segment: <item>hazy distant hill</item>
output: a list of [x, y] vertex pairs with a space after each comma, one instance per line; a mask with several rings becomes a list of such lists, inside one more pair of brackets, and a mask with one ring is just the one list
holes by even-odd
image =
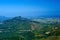
[[19, 16], [17, 17], [15, 17], [11, 19], [6, 20], [3, 22], [5, 26], [4, 27], [6, 26], [8, 29], [17, 30], [15, 29], [20, 30], [25, 30], [30, 29], [31, 24], [30, 26], [30, 20], [25, 18], [23, 18]]
[[0, 21], [3, 21], [9, 19], [9, 18], [4, 16], [0, 16]]

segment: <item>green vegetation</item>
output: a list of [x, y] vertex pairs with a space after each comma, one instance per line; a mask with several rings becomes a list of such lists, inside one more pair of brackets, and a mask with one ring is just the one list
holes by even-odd
[[[16, 17], [11, 19], [3, 21], [2, 24], [0, 24], [0, 40], [60, 40], [60, 21], [59, 21], [60, 19], [58, 20], [58, 19], [53, 19], [51, 20], [50, 18], [49, 21], [45, 19], [43, 19], [43, 20], [41, 19], [40, 21], [37, 21], [37, 20], [30, 20], [30, 19], [23, 18], [19, 16], [19, 17]], [[42, 21], [41, 20], [42, 20]], [[44, 21], [43, 21], [44, 20]], [[54, 20], [54, 21], [53, 21]]]

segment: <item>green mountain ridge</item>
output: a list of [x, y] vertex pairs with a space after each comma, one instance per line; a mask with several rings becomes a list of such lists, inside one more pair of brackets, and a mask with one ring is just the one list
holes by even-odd
[[[8, 40], [6, 39], [11, 40], [49, 40], [50, 37], [51, 39], [52, 40], [54, 39], [58, 36], [60, 36], [59, 32], [60, 34], [60, 22], [58, 20], [54, 21], [51, 21], [56, 19], [54, 19], [50, 20], [50, 18], [48, 22], [48, 20], [44, 20], [44, 19], [37, 21], [36, 19], [35, 21], [30, 19], [24, 18], [20, 16], [17, 17], [15, 17], [11, 19], [5, 20], [1, 23], [3, 24], [0, 24], [0, 40], [5, 40], [3, 39]], [[59, 18], [59, 20], [60, 20], [60, 19]], [[43, 20], [43, 21], [42, 22], [42, 20]], [[56, 37], [55, 38], [55, 36], [56, 36]], [[58, 38], [59, 40], [59, 37]]]

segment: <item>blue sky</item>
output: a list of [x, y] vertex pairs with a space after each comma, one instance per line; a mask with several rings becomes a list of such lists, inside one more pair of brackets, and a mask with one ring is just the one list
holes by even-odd
[[19, 15], [24, 17], [27, 16], [36, 16], [49, 15], [54, 15], [52, 16], [56, 15], [54, 16], [59, 16], [60, 12], [60, 1], [58, 0], [0, 0], [0, 15], [3, 16], [11, 17], [15, 16], [19, 16]]

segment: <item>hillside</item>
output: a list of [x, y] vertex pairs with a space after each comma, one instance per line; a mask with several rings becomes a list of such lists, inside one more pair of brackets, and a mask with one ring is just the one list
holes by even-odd
[[[0, 24], [0, 40], [5, 40], [3, 39], [8, 40], [49, 40], [49, 38], [52, 40], [56, 38], [59, 40], [60, 38], [60, 20], [59, 22], [60, 19], [52, 19], [52, 21], [49, 17], [48, 21], [46, 18], [42, 19], [37, 20], [39, 19], [33, 20], [29, 19], [21, 17], [22, 16], [17, 16], [19, 17], [15, 17], [11, 19], [5, 20]], [[55, 36], [56, 36], [56, 37], [55, 38]]]

